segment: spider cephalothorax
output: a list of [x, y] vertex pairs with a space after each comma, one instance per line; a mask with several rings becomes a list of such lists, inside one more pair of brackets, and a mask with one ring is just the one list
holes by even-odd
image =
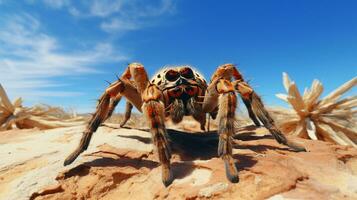
[[278, 142], [287, 145], [293, 149], [299, 151], [304, 151], [305, 149], [287, 140], [281, 132], [276, 127], [273, 120], [265, 108], [260, 98], [254, 91], [244, 80], [242, 76], [233, 64], [226, 64], [219, 66], [213, 75], [209, 84], [207, 84], [204, 78], [195, 70], [189, 66], [166, 67], [161, 70], [150, 81], [142, 64], [138, 63], [130, 63], [121, 77], [115, 82], [110, 85], [103, 94], [100, 99], [95, 113], [88, 124], [77, 149], [65, 160], [64, 164], [67, 165], [73, 162], [78, 156], [82, 152], [87, 149], [92, 135], [103, 121], [111, 115], [115, 107], [123, 95], [127, 100], [125, 118], [121, 125], [122, 127], [130, 117], [131, 110], [134, 106], [145, 115], [162, 168], [162, 179], [165, 186], [169, 185], [173, 179], [170, 162], [171, 154], [169, 145], [167, 139], [165, 124], [165, 116], [171, 118], [174, 123], [180, 122], [185, 115], [190, 115], [201, 124], [201, 129], [204, 130], [205, 126], [207, 113], [218, 120], [218, 131], [219, 136], [218, 155], [224, 160], [227, 177], [231, 182], [238, 182], [238, 172], [232, 154], [232, 138], [234, 131], [235, 112], [237, 104], [236, 92], [240, 95], [247, 108], [250, 117], [258, 127], [262, 123], [269, 130]]
[[163, 98], [163, 102], [166, 109], [165, 116], [170, 116], [173, 122], [176, 123], [181, 122], [184, 115], [192, 115], [195, 119], [201, 123], [201, 127], [203, 130], [206, 120], [205, 114], [202, 110], [202, 104], [205, 93], [207, 86], [207, 84], [202, 75], [201, 75], [195, 70], [194, 70], [189, 66], [178, 66], [176, 67], [170, 67], [164, 68], [154, 75], [150, 83], [157, 86], [161, 90]]

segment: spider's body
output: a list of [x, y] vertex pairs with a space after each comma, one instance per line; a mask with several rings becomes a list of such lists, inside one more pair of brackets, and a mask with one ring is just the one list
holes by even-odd
[[174, 123], [180, 122], [185, 115], [190, 115], [201, 124], [201, 129], [204, 130], [206, 121], [206, 113], [210, 114], [213, 118], [217, 117], [219, 138], [218, 155], [224, 160], [227, 177], [231, 182], [238, 182], [238, 172], [232, 154], [232, 138], [234, 131], [235, 112], [237, 104], [236, 92], [240, 95], [248, 110], [249, 116], [258, 127], [262, 123], [269, 130], [278, 142], [289, 146], [298, 151], [306, 150], [294, 144], [287, 140], [281, 132], [276, 127], [273, 120], [265, 109], [261, 100], [251, 87], [245, 82], [242, 76], [233, 64], [226, 64], [219, 66], [213, 75], [209, 84], [206, 81], [201, 75], [189, 66], [182, 66], [165, 68], [158, 72], [150, 81], [144, 67], [139, 63], [131, 63], [119, 79], [108, 87], [101, 97], [97, 106], [97, 110], [88, 124], [78, 147], [65, 161], [65, 165], [72, 163], [88, 146], [92, 135], [103, 121], [109, 117], [122, 97], [127, 98], [127, 104], [125, 118], [121, 125], [122, 127], [130, 117], [131, 110], [134, 106], [145, 115], [152, 134], [153, 140], [162, 168], [162, 177], [163, 183], [167, 186], [172, 182], [173, 178], [170, 161], [171, 154], [166, 132], [165, 123], [165, 116], [171, 118]]
[[201, 127], [203, 130], [206, 120], [206, 116], [204, 112], [202, 112], [202, 107], [203, 101], [207, 87], [207, 84], [203, 76], [198, 72], [189, 66], [178, 66], [176, 67], [168, 67], [164, 68], [152, 77], [150, 83], [156, 85], [162, 92], [163, 101], [165, 108], [165, 116], [170, 116], [174, 123], [178, 123], [181, 121], [184, 115], [191, 115], [195, 119], [201, 123]]

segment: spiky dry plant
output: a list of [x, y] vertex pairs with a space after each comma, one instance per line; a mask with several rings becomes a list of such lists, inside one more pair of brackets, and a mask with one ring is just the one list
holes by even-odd
[[22, 98], [17, 98], [12, 104], [10, 101], [4, 89], [0, 83], [0, 130], [8, 130], [16, 127], [21, 129], [26, 128], [32, 128], [36, 127], [40, 129], [47, 129], [72, 126], [79, 125], [83, 123], [83, 117], [73, 117], [65, 112], [60, 107], [54, 107], [46, 105], [39, 105], [32, 107], [28, 108], [22, 106]]
[[321, 82], [317, 80], [314, 80], [310, 89], [305, 89], [304, 95], [301, 95], [295, 83], [291, 81], [286, 73], [283, 73], [283, 84], [288, 94], [277, 94], [276, 96], [290, 104], [293, 110], [278, 108], [272, 108], [271, 110], [277, 119], [280, 127], [283, 132], [304, 138], [309, 138], [313, 140], [322, 140], [344, 145], [351, 145], [357, 148], [357, 121], [356, 116], [357, 96], [355, 95], [350, 97], [342, 98], [342, 95], [352, 88], [357, 85], [357, 77], [355, 77], [338, 88], [329, 94], [325, 98], [318, 100], [323, 91], [323, 86]]

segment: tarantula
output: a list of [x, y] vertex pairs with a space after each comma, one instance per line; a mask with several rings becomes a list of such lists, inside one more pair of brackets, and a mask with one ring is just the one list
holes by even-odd
[[142, 64], [138, 63], [130, 63], [127, 68], [120, 78], [109, 86], [102, 95], [97, 106], [96, 111], [89, 122], [84, 132], [79, 145], [72, 154], [66, 158], [64, 165], [69, 165], [88, 147], [92, 134], [97, 130], [98, 126], [110, 116], [122, 96], [126, 97], [127, 101], [125, 118], [121, 126], [129, 119], [131, 110], [134, 105], [139, 111], [144, 113], [152, 134], [153, 142], [161, 164], [162, 176], [162, 180], [165, 186], [170, 185], [173, 180], [170, 162], [171, 154], [165, 126], [165, 117], [171, 117], [172, 121], [176, 123], [180, 122], [185, 115], [190, 115], [201, 124], [201, 129], [204, 130], [205, 126], [207, 112], [213, 119], [218, 117], [218, 132], [219, 136], [218, 153], [225, 163], [226, 175], [229, 180], [234, 183], [238, 182], [238, 172], [232, 154], [232, 137], [234, 133], [235, 112], [237, 105], [236, 91], [240, 95], [248, 111], [250, 117], [257, 126], [260, 126], [260, 121], [266, 127], [278, 142], [286, 145], [296, 151], [305, 151], [305, 148], [293, 143], [286, 138], [275, 125], [273, 120], [266, 110], [260, 98], [254, 91], [245, 81], [235, 65], [231, 64], [226, 64], [219, 66], [211, 78], [211, 82], [208, 85], [202, 75], [195, 71], [189, 66], [182, 66], [165, 68], [156, 74], [150, 82], [148, 76]]

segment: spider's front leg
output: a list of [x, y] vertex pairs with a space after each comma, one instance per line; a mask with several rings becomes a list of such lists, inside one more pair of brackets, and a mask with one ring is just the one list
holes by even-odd
[[239, 182], [238, 171], [236, 167], [234, 158], [232, 156], [232, 138], [234, 131], [235, 112], [237, 104], [237, 99], [235, 93], [234, 88], [231, 82], [221, 77], [217, 77], [211, 82], [207, 89], [207, 94], [205, 97], [203, 107], [204, 112], [212, 112], [218, 105], [218, 113], [217, 117], [219, 126], [218, 127], [219, 141], [218, 150], [218, 154], [223, 160], [225, 164], [226, 174], [227, 178], [234, 183]]
[[157, 152], [162, 169], [162, 180], [165, 186], [167, 186], [171, 184], [173, 180], [173, 176], [172, 174], [170, 162], [171, 154], [170, 147], [167, 139], [167, 135], [165, 126], [164, 121], [165, 108], [162, 99], [163, 99], [161, 91], [154, 85], [148, 85], [142, 94], [143, 104], [142, 109], [148, 123], [150, 130], [152, 134], [153, 142], [156, 148], [156, 152]]
[[[164, 122], [164, 118], [165, 110], [164, 106], [162, 93], [157, 86], [150, 84], [148, 78], [147, 74], [144, 68], [141, 64], [136, 63], [129, 65], [129, 67], [123, 75], [124, 77], [133, 78], [134, 83], [137, 89], [141, 96], [141, 99], [143, 103], [141, 109], [145, 116], [151, 132], [155, 148], [158, 154], [159, 160], [161, 164], [162, 170], [162, 180], [165, 186], [167, 186], [171, 184], [173, 180], [173, 175], [172, 175], [170, 162], [171, 154]], [[133, 103], [132, 101], [129, 102]]]

